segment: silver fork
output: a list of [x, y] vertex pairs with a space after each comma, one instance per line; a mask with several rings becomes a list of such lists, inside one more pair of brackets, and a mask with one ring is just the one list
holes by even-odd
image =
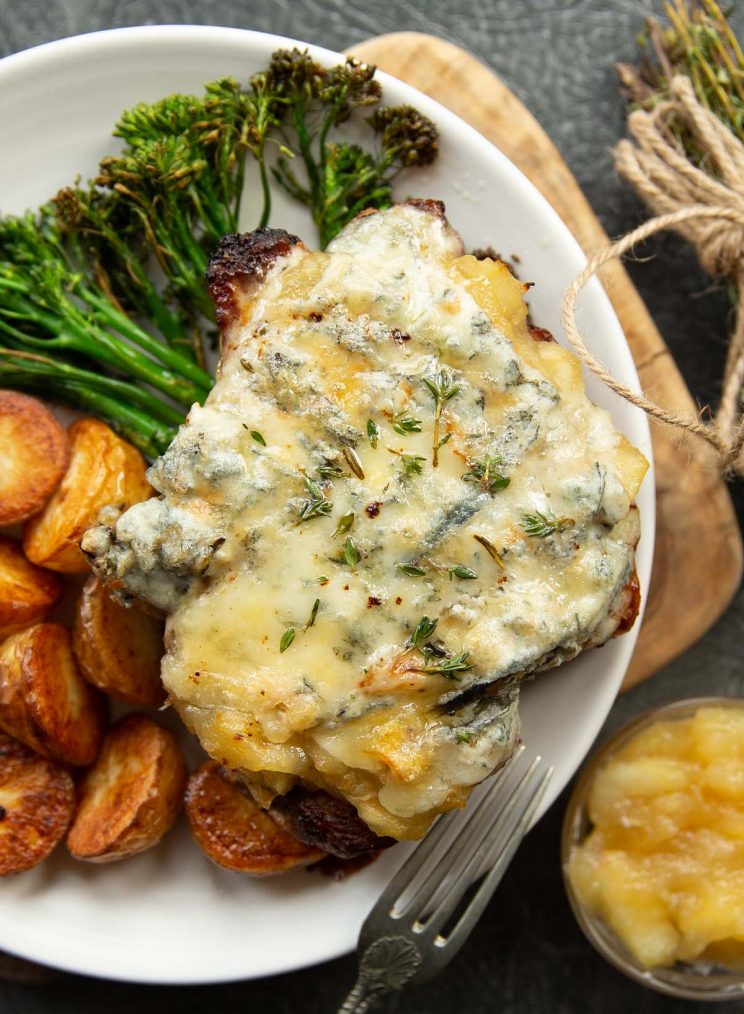
[[367, 1014], [382, 998], [410, 983], [427, 981], [449, 963], [467, 939], [499, 883], [528, 829], [554, 771], [537, 756], [530, 761], [522, 749], [494, 778], [475, 803], [463, 811], [442, 816], [396, 874], [364, 922], [358, 940], [359, 977], [337, 1014]]

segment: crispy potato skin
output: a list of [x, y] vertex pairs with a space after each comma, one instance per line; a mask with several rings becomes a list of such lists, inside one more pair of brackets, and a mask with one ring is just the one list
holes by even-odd
[[26, 520], [39, 512], [62, 479], [68, 464], [69, 452], [68, 438], [64, 429], [46, 406], [36, 399], [14, 391], [0, 390], [0, 525], [8, 525]]
[[163, 641], [164, 623], [141, 611], [136, 605], [124, 607], [113, 600], [100, 580], [92, 575], [86, 583], [78, 601], [73, 632], [73, 650], [83, 674], [88, 682], [117, 699], [143, 707], [158, 707], [166, 697], [160, 678], [160, 661], [164, 652]]
[[240, 786], [231, 780], [222, 767], [214, 760], [209, 760], [194, 772], [189, 779], [185, 799], [186, 812], [194, 837], [209, 858], [218, 865], [228, 869], [258, 876], [273, 875], [320, 860], [326, 854], [321, 850], [301, 843], [277, 825], [267, 813], [259, 808]]
[[75, 858], [100, 863], [116, 861], [141, 852], [157, 844], [174, 823], [181, 805], [187, 776], [187, 769], [176, 739], [171, 733], [142, 715], [131, 714], [118, 721], [108, 733], [97, 761], [86, 774], [81, 785], [79, 806], [67, 838], [68, 849]]
[[0, 535], [0, 640], [43, 619], [51, 607], [59, 600], [62, 590], [60, 582], [55, 575], [32, 564], [26, 559], [18, 542]]
[[89, 570], [89, 566], [79, 547], [80, 540], [88, 527], [94, 524], [101, 509], [109, 504], [123, 509], [150, 496], [153, 492], [145, 477], [146, 466], [143, 458], [135, 448], [121, 439], [106, 425], [98, 420], [86, 418], [76, 421], [70, 428], [71, 455], [69, 466], [60, 485], [42, 512], [27, 524], [22, 538], [25, 554], [32, 562], [52, 570], [65, 573], [83, 573]]
[[40, 757], [27, 747], [10, 737], [0, 734], [0, 876], [15, 874], [31, 868], [48, 856], [64, 835], [73, 815], [75, 804], [75, 788], [70, 774], [62, 767], [47, 759]]
[[13, 736], [44, 757], [75, 765], [89, 765], [98, 754], [105, 727], [106, 713], [104, 698], [83, 680], [75, 663], [68, 630], [56, 624], [41, 623], [7, 638], [0, 646], [0, 729]]

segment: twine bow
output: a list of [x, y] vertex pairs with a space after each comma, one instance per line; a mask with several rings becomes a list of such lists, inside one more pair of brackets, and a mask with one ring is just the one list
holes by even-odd
[[[650, 111], [636, 110], [629, 115], [628, 126], [635, 141], [621, 140], [615, 151], [616, 170], [630, 181], [657, 216], [593, 256], [566, 292], [563, 308], [563, 321], [566, 335], [583, 361], [613, 391], [655, 418], [703, 438], [716, 449], [722, 471], [744, 475], [744, 420], [741, 409], [741, 393], [744, 382], [744, 147], [714, 114], [698, 102], [689, 79], [681, 75], [673, 77], [670, 87], [671, 98]], [[679, 232], [695, 246], [702, 265], [710, 274], [730, 276], [736, 286], [738, 311], [726, 361], [720, 407], [710, 422], [672, 412], [615, 380], [587, 347], [576, 325], [576, 303], [581, 288], [605, 263], [619, 257], [651, 235], [669, 229]], [[692, 133], [711, 172], [690, 163], [670, 129], [672, 122]]]

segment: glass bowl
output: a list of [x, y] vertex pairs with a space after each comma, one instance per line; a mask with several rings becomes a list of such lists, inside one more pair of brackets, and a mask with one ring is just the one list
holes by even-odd
[[735, 972], [709, 961], [677, 962], [674, 966], [647, 969], [640, 965], [613, 930], [599, 917], [583, 906], [575, 894], [566, 871], [567, 861], [572, 848], [584, 841], [591, 828], [587, 812], [588, 796], [596, 771], [637, 733], [660, 719], [669, 720], [690, 718], [702, 706], [744, 708], [744, 699], [710, 697], [684, 700], [651, 709], [624, 726], [597, 751], [582, 770], [569, 801], [563, 824], [561, 844], [561, 859], [565, 888], [575, 916], [584, 934], [602, 956], [617, 969], [638, 983], [668, 995], [702, 1001], [741, 1000], [744, 996], [744, 969]]

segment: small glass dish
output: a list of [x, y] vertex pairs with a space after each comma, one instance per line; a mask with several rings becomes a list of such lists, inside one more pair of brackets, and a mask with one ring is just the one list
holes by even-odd
[[701, 1001], [741, 1000], [744, 996], [744, 969], [735, 972], [709, 961], [679, 962], [672, 966], [649, 969], [642, 967], [611, 928], [598, 916], [587, 910], [577, 898], [566, 872], [566, 865], [572, 848], [583, 841], [591, 829], [587, 811], [588, 796], [596, 772], [610, 757], [640, 731], [657, 721], [691, 718], [701, 706], [744, 708], [744, 698], [709, 697], [684, 700], [649, 710], [623, 727], [596, 752], [585, 766], [575, 786], [568, 804], [563, 825], [561, 843], [561, 860], [565, 887], [572, 910], [584, 934], [602, 956], [617, 969], [637, 982], [667, 995]]

